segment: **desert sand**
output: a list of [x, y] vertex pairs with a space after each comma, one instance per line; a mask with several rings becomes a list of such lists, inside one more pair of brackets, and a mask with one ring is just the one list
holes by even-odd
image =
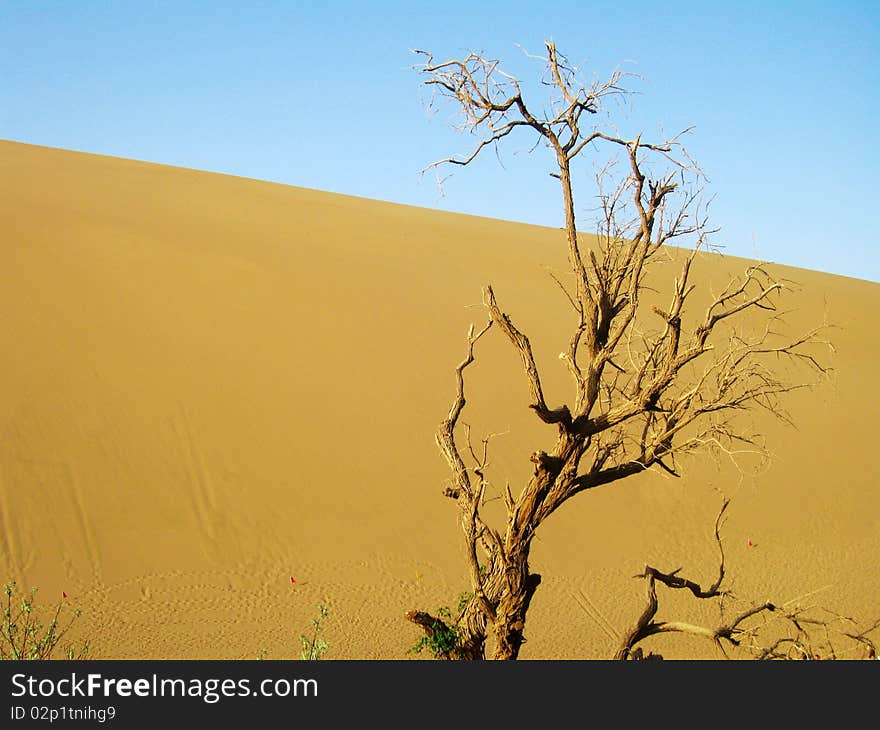
[[[531, 337], [551, 404], [570, 396], [568, 377], [557, 357], [567, 339], [571, 314], [546, 268], [565, 269], [562, 231], [434, 211], [216, 174], [0, 141], [0, 312], [4, 378], [0, 382], [0, 578], [40, 587], [39, 596], [52, 603], [65, 591], [83, 613], [76, 630], [90, 639], [93, 658], [299, 658], [299, 637], [325, 602], [327, 659], [403, 659], [420, 634], [403, 613], [452, 604], [468, 587], [455, 506], [441, 495], [448, 471], [433, 437], [454, 396], [453, 368], [462, 359], [468, 323], [484, 323], [480, 287], [491, 282], [502, 306]], [[684, 479], [652, 472], [577, 497], [542, 527], [531, 562], [544, 579], [531, 608], [521, 659], [607, 658], [644, 603], [644, 586], [632, 577], [648, 563], [710, 582], [717, 564], [711, 526], [723, 497], [732, 499], [724, 535], [731, 586], [739, 599], [822, 606], [870, 622], [880, 617], [880, 498], [875, 431], [878, 283], [777, 266], [800, 286], [786, 320], [794, 331], [828, 319], [836, 351], [830, 383], [794, 394], [786, 403], [797, 427], [758, 417], [774, 459], [761, 471], [703, 457], [687, 461]], [[472, 399], [464, 418], [479, 433], [506, 432], [493, 441], [493, 478], [515, 485], [529, 474], [528, 454], [553, 442], [554, 432], [531, 414], [518, 357], [499, 332], [483, 339], [466, 387]], [[749, 262], [715, 254], [702, 258], [695, 281], [707, 291]], [[660, 637], [655, 646], [669, 657], [714, 657], [711, 645], [694, 638]], [[711, 621], [714, 611], [662, 593], [660, 617]]]

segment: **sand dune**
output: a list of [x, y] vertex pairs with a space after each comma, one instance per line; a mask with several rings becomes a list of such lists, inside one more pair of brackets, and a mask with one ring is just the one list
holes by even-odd
[[[561, 231], [390, 204], [226, 176], [0, 141], [0, 312], [4, 378], [0, 382], [0, 573], [53, 597], [69, 592], [84, 613], [79, 625], [99, 658], [283, 658], [299, 656], [298, 638], [323, 600], [330, 608], [325, 631], [331, 658], [404, 658], [419, 632], [402, 618], [406, 610], [451, 603], [467, 586], [454, 505], [440, 495], [447, 472], [432, 437], [449, 406], [468, 323], [484, 321], [479, 288], [491, 281], [503, 306], [532, 337], [553, 403], [569, 395], [567, 377], [556, 357], [567, 335], [567, 307], [544, 267], [565, 268]], [[734, 498], [725, 532], [735, 592], [743, 598], [789, 600], [815, 591], [811, 601], [867, 620], [880, 617], [880, 504], [874, 438], [877, 339], [872, 317], [880, 308], [880, 285], [802, 270], [782, 269], [802, 286], [787, 321], [797, 330], [826, 317], [835, 324], [836, 375], [831, 385], [796, 395], [788, 402], [798, 428], [762, 424], [776, 457], [770, 469], [756, 475], [705, 459], [690, 462], [684, 480], [649, 474], [579, 497], [546, 525], [532, 557], [544, 581], [534, 601], [522, 658], [607, 657], [614, 641], [574, 600], [582, 591], [618, 632], [635, 618], [644, 590], [632, 577], [647, 561], [711, 579], [715, 557], [710, 528], [723, 494]], [[493, 461], [496, 477], [518, 480], [528, 473], [527, 455], [553, 438], [526, 408], [526, 389], [516, 356], [500, 336], [486, 339], [468, 385], [475, 398], [468, 419], [478, 432], [503, 431]], [[740, 259], [708, 255], [699, 266], [705, 289], [744, 265]], [[711, 648], [682, 638], [663, 642], [670, 656], [712, 656]]]

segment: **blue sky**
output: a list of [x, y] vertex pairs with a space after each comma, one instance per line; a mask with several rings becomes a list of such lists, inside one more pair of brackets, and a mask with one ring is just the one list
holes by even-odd
[[[562, 225], [560, 196], [546, 149], [528, 153], [532, 138], [509, 138], [499, 161], [491, 154], [470, 168], [457, 169], [440, 196], [433, 178], [418, 175], [424, 165], [455, 152], [467, 152], [473, 140], [449, 130], [451, 110], [428, 114], [410, 48], [423, 48], [449, 58], [475, 48], [504, 61], [523, 78], [538, 69], [519, 47], [538, 54], [547, 38], [589, 73], [605, 75], [618, 66], [641, 75], [633, 87], [640, 92], [620, 114], [621, 131], [651, 133], [695, 126], [687, 147], [708, 174], [716, 239], [729, 253], [880, 281], [877, 225], [873, 225], [880, 154], [877, 141], [880, 113], [880, 2], [509, 2], [236, 2], [40, 0], [0, 0], [0, 138], [202, 169], [426, 207], [554, 226]], [[581, 225], [587, 229], [591, 190], [581, 182], [577, 202]], [[585, 158], [579, 172], [587, 182], [593, 168]]]

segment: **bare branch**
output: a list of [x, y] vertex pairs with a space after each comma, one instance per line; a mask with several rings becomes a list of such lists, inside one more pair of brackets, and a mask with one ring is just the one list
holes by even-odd
[[488, 286], [484, 293], [484, 304], [489, 310], [493, 321], [505, 334], [520, 353], [526, 374], [533, 403], [529, 407], [534, 410], [541, 420], [549, 424], [559, 424], [566, 429], [571, 426], [571, 414], [568, 407], [564, 405], [554, 410], [548, 408], [544, 398], [540, 377], [534, 358], [529, 339], [514, 326], [509, 317], [500, 310], [497, 304], [492, 287]]
[[474, 360], [474, 347], [476, 343], [492, 326], [491, 319], [482, 330], [475, 334], [473, 325], [469, 327], [467, 342], [467, 355], [455, 370], [457, 387], [456, 396], [447, 418], [440, 424], [436, 437], [436, 441], [441, 451], [448, 461], [453, 472], [453, 489], [446, 491], [446, 495], [458, 500], [460, 493], [470, 498], [472, 494], [471, 481], [466, 466], [455, 441], [454, 431], [461, 413], [466, 403], [464, 388], [464, 371]]

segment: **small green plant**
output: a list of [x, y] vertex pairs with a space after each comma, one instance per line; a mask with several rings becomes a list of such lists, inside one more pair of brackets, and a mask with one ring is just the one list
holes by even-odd
[[329, 649], [327, 642], [319, 635], [322, 630], [322, 623], [327, 616], [330, 610], [322, 603], [319, 607], [319, 615], [312, 620], [313, 628], [311, 639], [303, 634], [300, 638], [301, 644], [301, 660], [320, 660]]
[[[35, 601], [37, 590], [35, 586], [21, 599], [16, 594], [17, 584], [13, 581], [4, 586], [6, 601], [0, 627], [0, 660], [48, 660], [53, 659], [61, 641], [81, 613], [78, 609], [72, 609], [66, 618], [62, 617], [63, 601], [60, 601], [46, 624], [41, 617], [43, 611]], [[89, 645], [86, 641], [78, 649], [69, 643], [63, 649], [65, 659], [83, 659], [89, 650]]]
[[434, 621], [430, 632], [419, 638], [415, 645], [410, 649], [410, 653], [419, 653], [428, 648], [436, 659], [454, 659], [457, 655], [457, 650], [460, 640], [457, 628], [446, 622], [452, 619], [451, 610], [447, 607], [440, 607], [437, 611], [440, 620]]
[[[435, 659], [453, 660], [459, 658], [461, 638], [456, 625], [458, 620], [453, 618], [452, 612], [447, 606], [436, 609], [439, 619], [434, 621], [430, 628], [409, 651], [409, 653], [420, 653], [426, 649], [430, 650]], [[460, 593], [456, 614], [460, 618], [465, 608], [471, 599], [472, 593]]]

